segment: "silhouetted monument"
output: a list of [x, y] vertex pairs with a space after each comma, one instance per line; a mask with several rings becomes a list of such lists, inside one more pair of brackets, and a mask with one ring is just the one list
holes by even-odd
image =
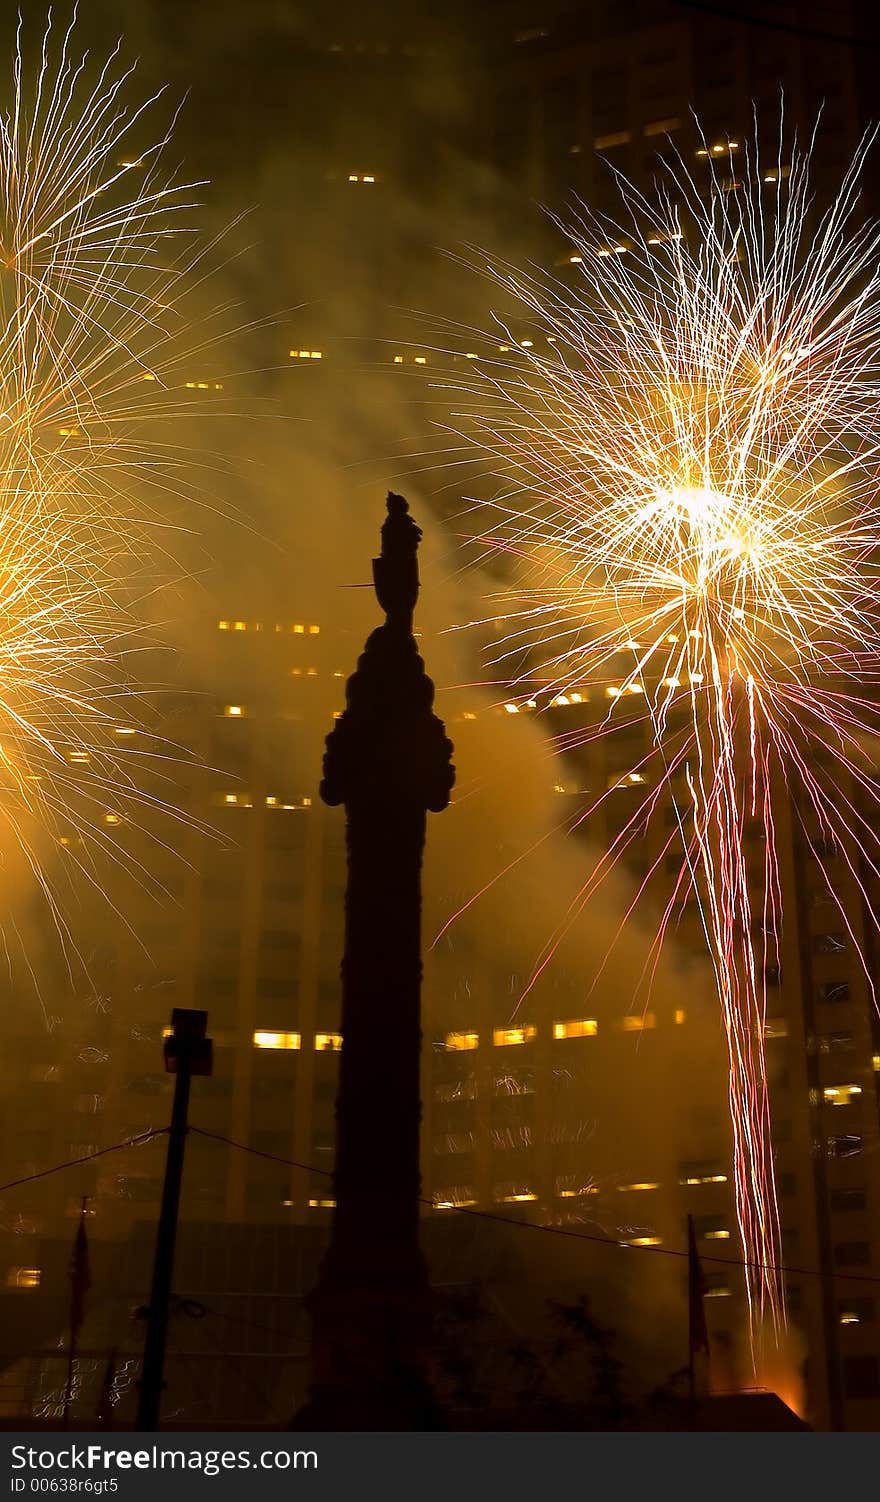
[[403, 497], [389, 493], [379, 557], [373, 560], [374, 587], [387, 620], [371, 634], [346, 691], [347, 707], [327, 739], [321, 795], [330, 806], [345, 804], [348, 870], [342, 974], [342, 1044], [337, 1105], [335, 1208], [331, 1243], [309, 1304], [312, 1317], [313, 1386], [310, 1400], [297, 1419], [297, 1428], [342, 1429], [419, 1429], [431, 1423], [431, 1406], [424, 1374], [431, 1318], [427, 1271], [419, 1244], [421, 873], [427, 814], [447, 807], [454, 779], [450, 742], [432, 708], [434, 693], [411, 630], [419, 588], [417, 551], [421, 536]]

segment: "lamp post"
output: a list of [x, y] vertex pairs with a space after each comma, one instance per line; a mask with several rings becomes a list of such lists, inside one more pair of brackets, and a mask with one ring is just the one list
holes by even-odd
[[204, 1011], [175, 1008], [172, 1013], [172, 1031], [165, 1039], [163, 1051], [166, 1071], [176, 1076], [162, 1197], [156, 1240], [151, 1291], [137, 1413], [137, 1431], [153, 1431], [159, 1427], [168, 1316], [181, 1190], [191, 1080], [193, 1075], [210, 1075], [212, 1071], [212, 1040], [206, 1036], [208, 1014]]

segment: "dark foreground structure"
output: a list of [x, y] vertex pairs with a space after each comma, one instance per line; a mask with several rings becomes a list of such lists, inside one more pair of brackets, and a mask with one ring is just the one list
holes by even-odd
[[[427, 1270], [419, 1244], [419, 1163], [421, 1016], [421, 872], [427, 813], [445, 809], [453, 786], [452, 746], [432, 708], [434, 688], [418, 652], [411, 624], [419, 590], [417, 551], [421, 535], [403, 497], [389, 493], [380, 557], [373, 561], [374, 586], [387, 620], [372, 633], [346, 690], [347, 707], [327, 741], [321, 796], [329, 805], [346, 805], [348, 869], [342, 987], [342, 1048], [337, 1103], [336, 1205], [330, 1246], [311, 1299], [313, 1376], [312, 1398], [297, 1418], [297, 1427], [317, 1429], [420, 1429], [432, 1426], [432, 1404], [425, 1373], [431, 1318]], [[378, 1161], [383, 1179], [382, 1212], [376, 1215], [373, 1185]]]

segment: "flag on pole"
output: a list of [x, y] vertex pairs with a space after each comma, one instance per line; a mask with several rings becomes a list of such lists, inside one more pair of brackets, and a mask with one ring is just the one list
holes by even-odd
[[698, 1254], [694, 1224], [692, 1216], [688, 1214], [688, 1282], [689, 1304], [689, 1351], [691, 1364], [696, 1354], [700, 1353], [709, 1356], [709, 1339], [703, 1300], [707, 1290]]
[[69, 1323], [73, 1341], [84, 1320], [86, 1295], [91, 1285], [90, 1263], [86, 1227], [86, 1197], [83, 1197], [81, 1211], [69, 1268], [71, 1287], [70, 1316]]

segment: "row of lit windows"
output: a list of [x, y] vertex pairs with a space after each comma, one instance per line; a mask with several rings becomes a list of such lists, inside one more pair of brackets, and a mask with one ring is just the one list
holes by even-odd
[[323, 359], [323, 351], [312, 349], [289, 349], [289, 356], [291, 359], [310, 360], [319, 360]]
[[[552, 1025], [553, 1038], [559, 1040], [597, 1036], [599, 1025], [595, 1018], [556, 1021]], [[533, 1024], [519, 1027], [497, 1027], [492, 1030], [492, 1042], [496, 1047], [528, 1044], [537, 1037], [538, 1029]], [[480, 1043], [480, 1032], [467, 1030], [447, 1033], [443, 1041], [445, 1048], [451, 1051], [467, 1051], [477, 1049]], [[657, 1024], [656, 1014], [651, 1011], [639, 1014], [627, 1014], [620, 1018], [618, 1025], [624, 1032], [639, 1032], [655, 1028]], [[673, 1015], [675, 1024], [684, 1024], [686, 1017], [685, 1009], [676, 1009]]]
[[[255, 1048], [279, 1051], [300, 1050], [302, 1046], [302, 1033], [293, 1031], [256, 1030], [253, 1034], [253, 1044]], [[339, 1051], [342, 1046], [342, 1034], [335, 1032], [316, 1032], [314, 1039], [314, 1047], [316, 1051]]]
[[[286, 1049], [299, 1049], [301, 1045], [301, 1034], [297, 1032], [269, 1032], [261, 1030], [253, 1034], [254, 1045], [261, 1048]], [[553, 1038], [560, 1039], [594, 1036], [598, 1033], [598, 1023], [594, 1018], [553, 1023]], [[514, 1046], [529, 1043], [537, 1037], [537, 1027], [530, 1025], [517, 1028], [493, 1028], [493, 1042], [495, 1046]], [[475, 1032], [452, 1032], [445, 1035], [445, 1047], [451, 1051], [466, 1051], [479, 1048], [479, 1034]], [[623, 1031], [639, 1031], [656, 1026], [656, 1016], [650, 1013], [639, 1015], [630, 1014], [619, 1020]], [[337, 1049], [341, 1047], [341, 1035], [337, 1033], [317, 1033], [315, 1045], [317, 1049]], [[680, 1009], [674, 1013], [675, 1023], [684, 1023], [685, 1012]], [[858, 1086], [833, 1087], [839, 1092], [848, 1090], [860, 1093]], [[657, 1187], [650, 1184], [632, 1187]]]
[[[272, 630], [277, 634], [306, 635], [316, 635], [320, 633], [321, 627], [317, 624], [278, 622], [273, 624]], [[262, 632], [265, 628], [263, 622], [220, 619], [217, 623], [217, 629], [221, 631], [250, 632]]]
[[[183, 383], [185, 389], [200, 390], [211, 390], [218, 391], [223, 390], [223, 383], [219, 382], [202, 380], [188, 380]], [[157, 375], [150, 371], [144, 371], [141, 376], [142, 381], [153, 382], [158, 379]], [[64, 436], [75, 433], [79, 430], [73, 429], [67, 430], [59, 429], [60, 433]]]
[[[582, 687], [558, 694], [549, 701], [549, 707], [564, 707], [583, 704], [589, 701], [589, 692]], [[503, 707], [507, 714], [516, 714], [537, 709], [538, 703], [534, 698], [517, 702], [511, 701], [505, 703]]]
[[822, 1097], [825, 1103], [837, 1107], [847, 1106], [854, 1103], [862, 1094], [862, 1087], [854, 1084], [845, 1084], [825, 1087], [822, 1091]]
[[[286, 801], [276, 795], [266, 795], [263, 801], [265, 807], [282, 811], [297, 811], [312, 807], [312, 801], [311, 797], [306, 796], [294, 801]], [[249, 793], [220, 793], [215, 796], [215, 803], [223, 807], [233, 807], [250, 809], [254, 807], [254, 801]]]

